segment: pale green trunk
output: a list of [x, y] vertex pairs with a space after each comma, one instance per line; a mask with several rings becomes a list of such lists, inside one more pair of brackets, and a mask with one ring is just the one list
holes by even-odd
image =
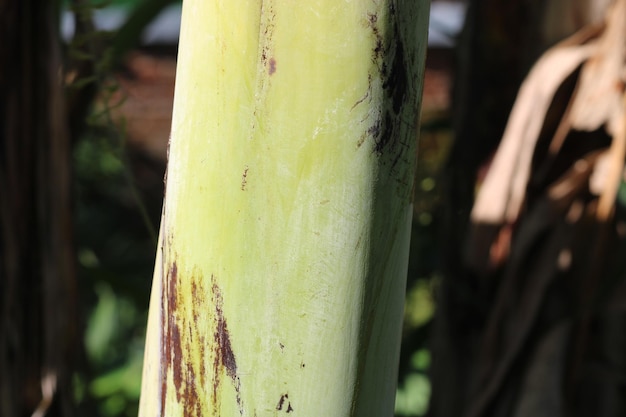
[[427, 0], [273, 0], [185, 0], [184, 5], [165, 202], [150, 311], [140, 416], [240, 416], [259, 417], [283, 415], [307, 417], [390, 416], [393, 412], [412, 208], [411, 204], [429, 5]]

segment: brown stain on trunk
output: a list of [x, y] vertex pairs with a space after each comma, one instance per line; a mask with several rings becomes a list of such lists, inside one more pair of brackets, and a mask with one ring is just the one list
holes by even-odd
[[[180, 300], [179, 287], [180, 279], [176, 262], [173, 262], [168, 270], [165, 283], [162, 287], [162, 309], [163, 313], [161, 319], [162, 328], [161, 359], [162, 366], [161, 383], [161, 414], [165, 416], [165, 410], [167, 395], [167, 379], [170, 369], [175, 389], [176, 401], [183, 406], [185, 416], [202, 416], [201, 396], [200, 392], [202, 384], [197, 384], [196, 371], [193, 366], [193, 362], [183, 353], [192, 351], [192, 347], [196, 344], [196, 332], [191, 323], [185, 328], [179, 305]], [[196, 310], [198, 306], [194, 304], [194, 324], [197, 320]], [[192, 286], [195, 292], [195, 281], [192, 281]]]
[[[173, 345], [174, 341], [173, 332], [170, 321], [171, 313], [176, 310], [177, 264], [173, 263], [167, 272], [164, 282], [162, 283], [161, 306], [162, 313], [161, 316], [161, 327], [162, 331], [161, 336], [161, 390], [160, 394], [161, 406], [161, 414], [163, 414], [165, 409], [167, 393], [167, 372], [173, 362], [176, 354], [173, 350]], [[177, 337], [179, 335], [176, 329]]]
[[[367, 14], [367, 23], [375, 40], [371, 53], [371, 61], [377, 68], [368, 75], [368, 92], [354, 104], [353, 108], [365, 101], [370, 96], [374, 78], [379, 79], [382, 84], [383, 92], [383, 107], [358, 140], [357, 147], [361, 146], [367, 137], [373, 141], [373, 152], [380, 156], [384, 154], [390, 154], [393, 158], [391, 162], [392, 167], [396, 165], [406, 145], [402, 148], [398, 145], [403, 145], [399, 139], [401, 122], [401, 115], [403, 106], [409, 97], [408, 90], [407, 66], [404, 45], [399, 34], [396, 12], [394, 6], [390, 5], [384, 16], [374, 13]], [[385, 22], [387, 27], [383, 30], [380, 23]]]
[[268, 63], [268, 73], [270, 76], [274, 74], [276, 71], [276, 62], [275, 58], [271, 57]]
[[294, 411], [294, 410], [289, 399], [289, 397], [288, 393], [282, 394], [277, 405], [276, 408], [277, 411], [283, 411], [286, 413], [290, 413]]
[[[206, 392], [208, 372], [212, 370], [212, 415], [220, 415], [220, 399], [219, 394], [223, 374], [231, 379], [236, 392], [236, 399], [240, 412], [243, 416], [243, 408], [236, 360], [223, 310], [223, 297], [215, 278], [211, 275], [211, 301], [207, 300], [207, 292], [203, 286], [203, 277], [190, 277], [190, 287], [181, 287], [182, 279], [177, 265], [174, 261], [167, 271], [162, 288], [161, 305], [163, 313], [161, 317], [162, 334], [161, 339], [161, 414], [165, 415], [167, 402], [168, 378], [171, 374], [175, 390], [176, 402], [182, 406], [186, 417], [199, 417], [206, 414]], [[199, 331], [205, 311], [212, 307], [213, 311], [208, 318], [214, 323], [213, 340], [209, 345], [212, 350], [213, 366], [207, 364], [206, 341]], [[191, 305], [186, 307], [180, 293], [189, 288]], [[201, 362], [194, 368], [193, 352], [198, 352]], [[189, 318], [187, 313], [190, 307], [191, 313]]]
[[221, 375], [226, 374], [231, 380], [236, 392], [236, 399], [239, 409], [241, 415], [243, 415], [243, 406], [241, 396], [241, 387], [240, 380], [237, 374], [237, 365], [235, 356], [231, 342], [228, 327], [223, 310], [223, 299], [221, 291], [217, 284], [215, 276], [211, 276], [213, 301], [215, 312], [214, 349], [214, 360], [213, 365], [214, 369], [213, 394], [213, 407], [215, 415], [219, 415], [219, 402], [218, 392], [222, 382]]

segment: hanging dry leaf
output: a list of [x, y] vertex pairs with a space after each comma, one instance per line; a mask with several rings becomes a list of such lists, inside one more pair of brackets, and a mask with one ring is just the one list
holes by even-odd
[[607, 15], [606, 28], [597, 43], [593, 54], [585, 63], [580, 74], [579, 85], [574, 99], [570, 116], [572, 129], [592, 131], [606, 125], [610, 134], [615, 134], [615, 118], [622, 118], [623, 114], [621, 101], [624, 90], [624, 82], [623, 78], [626, 47], [626, 2], [618, 1], [612, 5]]
[[[478, 417], [484, 414], [503, 388], [517, 361], [531, 360], [527, 346], [551, 286], [561, 274], [566, 274], [581, 287], [576, 302], [584, 309], [593, 299], [603, 264], [602, 259], [610, 235], [606, 226], [613, 213], [617, 190], [623, 176], [626, 153], [626, 97], [624, 91], [626, 68], [626, 0], [614, 0], [603, 25], [587, 27], [546, 52], [533, 68], [520, 88], [500, 145], [477, 197], [471, 214], [472, 234], [468, 242], [468, 252], [477, 258], [467, 258], [468, 265], [480, 274], [498, 269], [500, 279], [493, 309], [482, 339], [484, 348], [479, 357], [481, 374], [475, 399], [466, 416]], [[556, 121], [549, 118], [558, 91], [567, 91], [569, 95]], [[526, 416], [539, 398], [533, 391], [517, 412]], [[562, 90], [565, 83], [574, 80], [576, 87]], [[540, 139], [544, 141], [544, 151], [537, 151]], [[532, 195], [527, 193], [532, 182]]]
[[532, 156], [546, 113], [560, 84], [589, 57], [593, 51], [595, 44], [571, 45], [560, 45], [547, 52], [535, 66], [522, 85], [498, 150], [475, 202], [471, 216], [473, 222], [490, 224], [515, 223], [523, 200], [523, 194], [529, 175]]
[[[611, 163], [605, 174], [598, 180], [598, 175], [594, 174], [594, 179], [602, 183], [602, 191], [597, 213], [599, 219], [608, 219], [612, 211], [626, 153], [624, 89], [626, 69], [626, 0], [616, 0], [608, 10], [604, 25], [590, 25], [546, 52], [535, 65], [520, 88], [500, 145], [476, 199], [471, 215], [473, 225], [492, 225], [489, 233], [492, 237], [478, 236], [482, 228], [475, 228], [475, 233], [470, 242], [473, 254], [496, 253], [501, 254], [486, 261], [494, 268], [506, 261], [500, 255], [509, 251], [504, 248], [510, 243], [509, 232], [504, 236], [493, 235], [493, 227], [516, 224], [523, 209], [537, 143], [547, 121], [547, 115], [556, 93], [566, 80], [579, 69], [578, 80], [567, 108], [561, 117], [550, 147], [551, 159], [543, 164], [549, 164], [563, 147], [564, 143], [571, 131], [593, 131], [604, 129], [613, 139], [608, 153]], [[485, 244], [494, 246], [489, 250], [480, 246]], [[559, 191], [559, 187], [553, 188], [552, 193]]]

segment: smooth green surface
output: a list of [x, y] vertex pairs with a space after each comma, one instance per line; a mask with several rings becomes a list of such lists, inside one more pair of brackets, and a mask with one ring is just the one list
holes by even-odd
[[147, 344], [141, 412], [142, 416], [224, 415], [273, 416], [283, 412], [296, 416], [383, 416], [393, 412], [412, 210], [411, 199], [416, 154], [415, 150], [429, 2], [400, 1], [394, 2], [316, 0], [294, 8], [291, 1], [188, 1], [184, 4], [165, 206], [162, 227], [161, 260], [157, 261]]

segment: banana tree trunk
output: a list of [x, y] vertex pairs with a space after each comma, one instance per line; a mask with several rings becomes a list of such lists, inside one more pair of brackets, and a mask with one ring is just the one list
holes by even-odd
[[412, 208], [411, 203], [429, 7], [428, 0], [312, 0], [305, 2], [282, 0], [184, 0], [165, 200], [148, 323], [140, 416], [326, 416], [390, 416], [393, 411]]

